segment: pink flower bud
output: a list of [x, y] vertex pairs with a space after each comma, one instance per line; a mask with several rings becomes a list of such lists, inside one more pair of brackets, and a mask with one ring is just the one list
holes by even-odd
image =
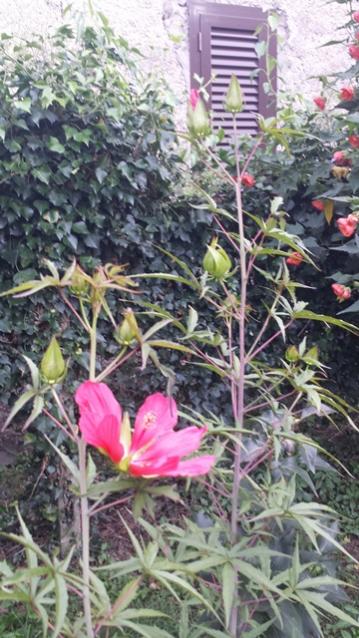
[[354, 148], [358, 149], [359, 147], [359, 136], [354, 134], [348, 137], [348, 141], [350, 145]]
[[319, 96], [313, 99], [314, 104], [321, 110], [323, 111], [325, 109], [326, 105], [326, 98]]
[[357, 11], [353, 13], [352, 16], [353, 21], [359, 23], [359, 11]]
[[344, 101], [348, 101], [352, 100], [355, 94], [354, 88], [350, 86], [346, 87], [342, 87], [340, 91], [340, 99]]
[[348, 50], [351, 57], [356, 60], [359, 60], [359, 46], [355, 44], [351, 44], [353, 45], [350, 45]]
[[245, 187], [251, 188], [252, 187], [255, 185], [256, 181], [254, 177], [254, 176], [247, 172], [243, 172], [241, 176], [241, 184]]
[[351, 160], [346, 157], [346, 153], [343, 151], [337, 151], [333, 154], [331, 162], [337, 166], [351, 166], [352, 163]]
[[355, 233], [358, 223], [356, 216], [350, 214], [347, 218], [342, 217], [337, 220], [337, 225], [340, 232], [344, 237], [349, 238]]
[[293, 252], [287, 257], [286, 261], [288, 265], [291, 265], [296, 267], [299, 266], [302, 262], [304, 258], [303, 257], [299, 252]]
[[191, 105], [193, 111], [196, 108], [200, 95], [199, 91], [196, 89], [191, 89], [190, 94], [189, 100]]
[[325, 206], [325, 202], [322, 200], [315, 199], [311, 201], [312, 205], [316, 210], [320, 212], [324, 212]]
[[333, 283], [331, 287], [333, 292], [336, 296], [338, 301], [341, 302], [347, 300], [351, 297], [351, 289], [347, 287], [340, 284], [334, 283]]

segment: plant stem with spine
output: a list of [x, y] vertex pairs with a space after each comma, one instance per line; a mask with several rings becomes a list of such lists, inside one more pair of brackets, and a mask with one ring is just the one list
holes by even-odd
[[[246, 359], [245, 344], [246, 322], [247, 274], [246, 251], [245, 243], [241, 186], [241, 173], [239, 159], [238, 138], [236, 121], [234, 115], [233, 120], [235, 155], [237, 178], [235, 187], [236, 195], [237, 217], [239, 240], [241, 289], [240, 296], [239, 323], [239, 379], [231, 382], [236, 385], [235, 390], [232, 394], [235, 398], [233, 405], [233, 411], [236, 428], [240, 430], [243, 428], [243, 421], [245, 409], [245, 399], [244, 395], [245, 387], [245, 371]], [[234, 455], [234, 472], [232, 494], [231, 532], [233, 545], [237, 542], [238, 509], [239, 503], [239, 490], [241, 478], [241, 433], [238, 431]], [[237, 637], [238, 613], [238, 601], [235, 599], [232, 607], [229, 630], [233, 638]]]

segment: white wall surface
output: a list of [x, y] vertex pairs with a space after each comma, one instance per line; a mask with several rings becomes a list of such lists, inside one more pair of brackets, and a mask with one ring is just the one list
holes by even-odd
[[[328, 48], [318, 48], [326, 41], [338, 38], [337, 27], [343, 24], [346, 18], [344, 8], [337, 4], [328, 4], [323, 0], [216, 0], [222, 4], [236, 4], [244, 6], [258, 6], [262, 8], [275, 10], [280, 16], [279, 34], [282, 39], [279, 49], [279, 74], [282, 79], [281, 88], [290, 93], [303, 92], [310, 99], [318, 92], [319, 82], [309, 77], [330, 73], [348, 66], [350, 61], [345, 47], [338, 45]], [[187, 91], [189, 80], [189, 68], [187, 34], [187, 0], [93, 0], [96, 7], [109, 17], [112, 26], [133, 45], [139, 47], [146, 57], [144, 64], [151, 71], [163, 73], [178, 96]], [[45, 33], [52, 27], [61, 22], [63, 9], [68, 0], [0, 0], [0, 31], [28, 36], [35, 31]], [[87, 5], [87, 0], [73, 0], [73, 6], [78, 9]], [[359, 9], [359, 0], [354, 0], [354, 9]]]

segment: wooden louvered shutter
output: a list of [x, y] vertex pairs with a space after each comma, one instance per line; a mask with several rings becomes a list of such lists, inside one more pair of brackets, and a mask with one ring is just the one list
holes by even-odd
[[[266, 80], [264, 57], [258, 58], [256, 45], [267, 38], [267, 15], [258, 8], [214, 4], [191, 0], [190, 5], [190, 40], [191, 86], [196, 87], [196, 82], [192, 79], [195, 73], [207, 81], [215, 74], [215, 79], [208, 87], [215, 128], [231, 129], [232, 116], [224, 111], [223, 106], [224, 97], [232, 74], [236, 75], [242, 87], [245, 100], [244, 111], [237, 116], [238, 128], [244, 133], [255, 134], [258, 129], [256, 113], [268, 117], [275, 114], [275, 99], [265, 94], [263, 85]], [[276, 39], [270, 37], [270, 55], [276, 57]], [[272, 84], [275, 85], [275, 78], [272, 77]]]

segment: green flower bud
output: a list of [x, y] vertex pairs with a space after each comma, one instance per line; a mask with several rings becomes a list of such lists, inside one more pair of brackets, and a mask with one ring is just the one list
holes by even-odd
[[76, 266], [71, 279], [70, 291], [78, 297], [83, 297], [87, 296], [89, 289], [89, 282], [86, 275], [82, 269], [78, 266]]
[[116, 328], [115, 333], [115, 340], [122, 345], [127, 346], [131, 345], [134, 341], [138, 341], [140, 337], [140, 331], [136, 319], [135, 315], [132, 310], [129, 308], [124, 311], [124, 318], [121, 324]]
[[293, 346], [288, 347], [285, 354], [287, 361], [291, 362], [295, 362], [299, 360], [300, 356], [296, 346], [292, 345]]
[[236, 76], [232, 74], [231, 78], [225, 101], [225, 109], [232, 113], [240, 113], [243, 109], [243, 99], [241, 87]]
[[225, 277], [231, 269], [232, 265], [231, 261], [229, 257], [223, 248], [218, 245], [218, 239], [214, 238], [208, 248], [203, 260], [203, 269], [211, 276], [216, 279], [221, 279]]
[[56, 338], [52, 337], [49, 345], [41, 361], [40, 368], [44, 380], [51, 385], [58, 383], [64, 379], [66, 374], [66, 364], [62, 355], [60, 347]]
[[204, 137], [208, 135], [211, 131], [209, 116], [206, 108], [201, 98], [199, 98], [196, 105], [194, 109], [189, 104], [187, 122], [189, 131], [196, 137]]

